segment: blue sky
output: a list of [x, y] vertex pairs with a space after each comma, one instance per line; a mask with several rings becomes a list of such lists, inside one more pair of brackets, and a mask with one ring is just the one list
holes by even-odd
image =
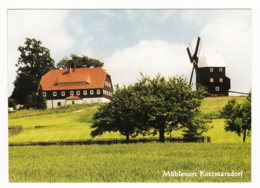
[[8, 95], [11, 95], [13, 88], [13, 82], [16, 76], [15, 72], [17, 68], [13, 65], [17, 62], [19, 55], [18, 46], [24, 45], [25, 38], [33, 38], [42, 41], [42, 45], [50, 49], [52, 58], [58, 63], [63, 57], [69, 57], [71, 53], [87, 56], [98, 59], [105, 63], [104, 67], [111, 75], [113, 84], [127, 85], [136, 82], [140, 77], [140, 71], [145, 75], [153, 77], [159, 73], [165, 77], [174, 76], [183, 76], [189, 80], [192, 68], [185, 48], [190, 44], [195, 48], [195, 44], [198, 36], [202, 39], [201, 55], [205, 53], [216, 53], [224, 58], [226, 65], [226, 74], [231, 80], [231, 90], [243, 92], [248, 92], [252, 86], [252, 17], [252, 13], [250, 9], [118, 9], [52, 10], [31, 10], [8, 10]]

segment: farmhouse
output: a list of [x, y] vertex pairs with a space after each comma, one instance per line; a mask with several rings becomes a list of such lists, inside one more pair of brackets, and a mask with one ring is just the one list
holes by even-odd
[[47, 108], [54, 108], [67, 105], [73, 104], [77, 104], [99, 102], [109, 102], [112, 98], [113, 88], [112, 84], [111, 77], [104, 69], [100, 68], [70, 68], [66, 69], [58, 69], [52, 70], [45, 74], [41, 79], [40, 84], [42, 88], [43, 92], [43, 96], [46, 97], [47, 104]]

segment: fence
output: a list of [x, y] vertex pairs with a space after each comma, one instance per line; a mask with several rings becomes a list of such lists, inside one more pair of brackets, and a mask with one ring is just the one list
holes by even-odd
[[[131, 139], [127, 141], [128, 140], [119, 138], [121, 139], [115, 138], [117, 139], [94, 139], [82, 140], [78, 140], [56, 141], [36, 142], [11, 142], [10, 141], [9, 146], [34, 146], [38, 145], [42, 146], [55, 145], [93, 145], [93, 144], [97, 145], [101, 145], [120, 144], [127, 144], [140, 143], [159, 142], [158, 138], [147, 138], [135, 139]], [[171, 138], [167, 138], [166, 137], [165, 142], [211, 142], [211, 138], [209, 137], [200, 137], [196, 138], [188, 139], [181, 137], [173, 137]]]

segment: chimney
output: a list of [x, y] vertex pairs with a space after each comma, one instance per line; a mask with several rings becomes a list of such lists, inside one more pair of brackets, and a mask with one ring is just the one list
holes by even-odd
[[71, 71], [71, 67], [68, 67], [68, 72], [70, 75]]

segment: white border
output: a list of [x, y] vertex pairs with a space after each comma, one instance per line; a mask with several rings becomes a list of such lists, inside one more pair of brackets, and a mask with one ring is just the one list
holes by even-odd
[[[256, 106], [259, 104], [258, 85], [254, 84], [259, 80], [258, 75], [259, 75], [256, 63], [259, 63], [259, 58], [257, 58], [259, 42], [259, 17], [260, 19], [258, 1], [252, 0], [239, 0], [235, 1], [221, 0], [216, 1], [200, 0], [157, 0], [159, 1], [152, 0], [148, 1], [134, 0], [88, 0], [73, 0], [75, 1], [67, 0], [62, 1], [48, 0], [43, 1], [25, 0], [1, 0], [0, 5], [1, 13], [0, 17], [1, 21], [1, 42], [0, 40], [1, 47], [0, 51], [2, 59], [1, 66], [2, 71], [0, 75], [1, 80], [0, 85], [2, 89], [1, 96], [1, 131], [0, 129], [1, 135], [1, 173], [0, 180], [4, 187], [46, 187], [46, 184], [19, 184], [21, 183], [13, 184], [9, 184], [8, 181], [8, 137], [7, 132], [8, 116], [6, 108], [8, 95], [7, 88], [7, 63], [7, 34], [6, 30], [7, 22], [7, 15], [6, 13], [7, 9], [88, 9], [148, 9], [169, 9], [173, 8], [184, 9], [201, 9], [214, 8], [212, 9], [221, 8], [247, 8], [252, 9], [252, 24], [253, 30], [252, 37], [253, 45], [252, 80], [253, 84], [252, 88], [253, 121], [252, 154], [253, 158], [252, 163], [252, 183], [224, 183], [220, 185], [219, 183], [210, 184], [206, 183], [201, 184], [195, 183], [188, 184], [184, 183], [178, 184], [165, 183], [155, 184], [155, 186], [173, 187], [188, 187], [192, 186], [199, 187], [229, 187], [233, 186], [238, 187], [256, 187], [259, 183], [259, 178], [257, 178], [257, 170], [259, 155], [257, 153], [257, 148], [256, 143], [259, 143], [257, 133], [259, 132]], [[77, 187], [96, 186], [105, 186], [101, 183], [99, 184], [64, 184], [58, 185], [64, 187], [71, 187], [72, 185]], [[147, 185], [150, 186], [154, 186], [154, 184], [115, 184], [113, 183], [108, 186], [119, 187], [125, 186], [127, 187], [138, 186], [142, 187]], [[58, 184], [48, 184], [48, 186], [54, 187]]]

